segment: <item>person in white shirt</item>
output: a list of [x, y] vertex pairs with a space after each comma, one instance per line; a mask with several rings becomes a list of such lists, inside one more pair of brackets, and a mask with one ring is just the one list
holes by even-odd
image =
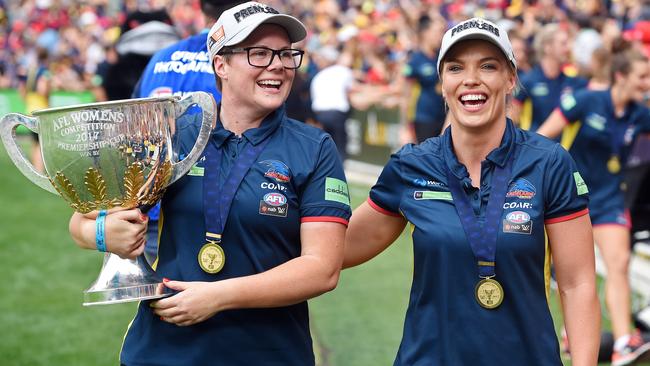
[[312, 108], [316, 119], [322, 126], [324, 130], [331, 135], [337, 147], [341, 161], [345, 161], [346, 155], [347, 134], [344, 127], [350, 111], [349, 95], [354, 85], [353, 73], [345, 56], [341, 56], [338, 50], [331, 46], [326, 46], [317, 51], [317, 58], [325, 65], [314, 77], [311, 83], [310, 90], [312, 101]]

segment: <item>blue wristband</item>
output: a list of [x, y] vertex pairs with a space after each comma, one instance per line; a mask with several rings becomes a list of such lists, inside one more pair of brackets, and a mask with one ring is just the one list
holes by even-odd
[[105, 210], [100, 210], [98, 215], [96, 219], [96, 246], [98, 251], [102, 252], [106, 252], [105, 235], [105, 223], [107, 211]]

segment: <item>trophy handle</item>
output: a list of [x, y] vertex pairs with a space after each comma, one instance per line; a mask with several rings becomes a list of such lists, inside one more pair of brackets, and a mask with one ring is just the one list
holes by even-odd
[[179, 101], [176, 110], [178, 116], [183, 114], [191, 105], [196, 104], [202, 109], [202, 122], [197, 139], [193, 147], [187, 156], [182, 161], [172, 164], [172, 172], [169, 184], [173, 183], [188, 172], [193, 164], [199, 159], [210, 137], [210, 134], [215, 120], [216, 102], [211, 94], [204, 92], [194, 92]]
[[23, 175], [38, 186], [50, 192], [59, 195], [46, 176], [37, 172], [23, 152], [18, 146], [15, 139], [15, 130], [18, 125], [23, 125], [33, 132], [38, 133], [37, 118], [30, 117], [17, 113], [11, 113], [4, 116], [0, 121], [0, 136], [10, 158]]

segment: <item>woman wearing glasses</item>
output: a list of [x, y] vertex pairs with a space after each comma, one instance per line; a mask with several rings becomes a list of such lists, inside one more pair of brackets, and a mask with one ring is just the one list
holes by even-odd
[[[222, 95], [216, 127], [197, 167], [167, 189], [161, 204], [162, 222], [157, 271], [164, 278], [165, 285], [179, 293], [161, 300], [141, 303], [137, 315], [126, 334], [120, 362], [126, 365], [196, 365], [213, 364], [236, 365], [314, 365], [306, 300], [336, 287], [342, 261], [344, 233], [350, 214], [347, 186], [335, 146], [330, 137], [320, 130], [287, 118], [283, 105], [289, 93], [296, 69], [301, 65], [303, 51], [291, 49], [291, 44], [305, 38], [306, 32], [302, 23], [265, 5], [249, 2], [225, 11], [208, 34], [208, 49]], [[108, 214], [106, 225], [107, 249], [127, 258], [142, 252], [143, 244], [124, 245], [125, 242], [142, 243], [144, 220], [138, 219], [139, 211], [134, 210]], [[94, 222], [76, 213], [71, 222], [71, 232], [82, 247], [94, 248]], [[183, 132], [190, 148], [198, 129], [188, 125]], [[140, 232], [119, 242], [110, 238], [124, 238], [127, 232]]]

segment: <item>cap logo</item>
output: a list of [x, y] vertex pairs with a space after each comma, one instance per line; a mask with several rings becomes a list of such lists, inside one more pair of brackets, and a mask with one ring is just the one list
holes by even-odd
[[219, 44], [223, 42], [225, 39], [225, 34], [223, 26], [220, 26], [211, 36], [209, 40], [209, 47], [207, 48], [211, 49], [215, 44]]
[[279, 14], [278, 11], [268, 6], [252, 5], [237, 12], [233, 14], [234, 17], [238, 24], [240, 22], [244, 19], [249, 16], [260, 13]]
[[494, 34], [495, 36], [499, 37], [499, 29], [490, 24], [482, 21], [477, 21], [471, 20], [473, 21], [468, 21], [464, 23], [460, 24], [452, 29], [451, 38], [457, 33], [459, 33], [465, 30], [472, 29], [478, 29], [485, 30], [489, 32]]

